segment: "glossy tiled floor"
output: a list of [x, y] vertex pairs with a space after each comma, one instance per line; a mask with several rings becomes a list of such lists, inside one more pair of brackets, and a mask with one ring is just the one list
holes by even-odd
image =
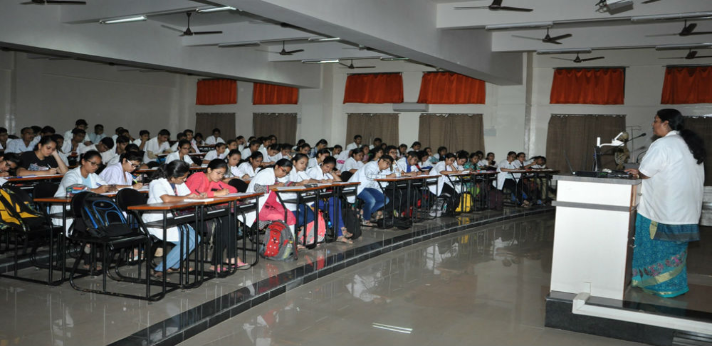
[[635, 344], [617, 340], [544, 328], [544, 297], [548, 292], [553, 234], [553, 213], [494, 225], [462, 235], [439, 238], [386, 254], [312, 282], [266, 302], [185, 341], [181, 345], [424, 345], [618, 345]]

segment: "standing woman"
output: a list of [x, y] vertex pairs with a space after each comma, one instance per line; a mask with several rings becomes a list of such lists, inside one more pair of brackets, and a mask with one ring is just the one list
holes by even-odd
[[674, 109], [663, 109], [658, 111], [653, 123], [653, 134], [659, 138], [651, 144], [638, 169], [625, 170], [642, 180], [642, 196], [638, 208], [632, 269], [632, 286], [643, 288], [645, 292], [664, 297], [674, 297], [688, 292], [686, 264], [688, 242], [700, 240], [698, 223], [700, 218], [704, 185], [704, 169], [702, 164], [705, 159], [706, 153], [702, 139], [692, 131], [684, 128], [684, 119], [680, 112]]

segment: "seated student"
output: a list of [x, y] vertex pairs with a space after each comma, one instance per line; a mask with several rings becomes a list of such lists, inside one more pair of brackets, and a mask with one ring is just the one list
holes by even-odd
[[245, 137], [241, 135], [240, 135], [236, 137], [236, 140], [238, 144], [238, 148], [240, 151], [244, 150], [246, 145], [247, 145]]
[[406, 144], [400, 144], [399, 148], [398, 158], [403, 157], [407, 155], [408, 147]]
[[207, 166], [208, 163], [214, 159], [223, 159], [226, 157], [227, 153], [227, 147], [226, 143], [222, 142], [215, 144], [215, 149], [209, 151], [203, 158], [202, 163], [204, 167]]
[[343, 150], [343, 147], [340, 145], [338, 144], [334, 146], [332, 150], [332, 156], [336, 158], [340, 155]]
[[[176, 160], [167, 165], [161, 165], [152, 177], [149, 187], [149, 193], [148, 204], [180, 202], [190, 198], [205, 198], [205, 194], [192, 193], [185, 184], [189, 171], [189, 167], [184, 161]], [[181, 261], [187, 258], [195, 247], [196, 242], [200, 239], [193, 228], [189, 225], [184, 225], [180, 227], [172, 227], [167, 230], [165, 240], [162, 228], [148, 228], [149, 233], [159, 239], [176, 245], [166, 256], [166, 263], [168, 268], [164, 268], [162, 260], [155, 268], [154, 275], [160, 277], [180, 268]], [[144, 222], [150, 222], [163, 220], [163, 212], [146, 212], [141, 216]], [[183, 255], [181, 258], [181, 246]], [[171, 213], [167, 216], [172, 218]]]
[[212, 131], [212, 135], [207, 137], [205, 140], [205, 145], [214, 145], [218, 143], [224, 143], [225, 141], [220, 137], [221, 135], [221, 130], [218, 128], [214, 128]]
[[194, 135], [194, 131], [190, 129], [187, 129], [182, 132], [186, 135], [186, 140], [188, 140], [191, 144], [190, 154], [191, 153], [199, 153], [200, 151], [195, 140]]
[[[456, 161], [458, 158], [454, 153], [446, 153], [438, 163], [430, 170], [429, 175], [438, 177], [436, 186], [430, 186], [430, 191], [438, 197], [429, 214], [434, 217], [440, 217], [442, 213], [443, 209], [447, 204], [447, 209], [454, 210], [458, 205], [453, 205], [459, 198], [458, 192], [450, 180], [441, 173], [446, 172], [456, 172], [461, 171], [458, 167]], [[460, 158], [463, 162], [467, 160], [467, 155], [463, 155], [465, 156]]]
[[239, 149], [233, 149], [228, 153], [226, 157], [227, 167], [225, 175], [225, 179], [222, 181], [229, 180], [235, 178], [240, 179], [239, 171], [238, 167], [242, 157]]
[[358, 170], [364, 166], [363, 159], [363, 151], [357, 149], [352, 150], [349, 158], [345, 162], [341, 171], [345, 172], [349, 172], [353, 174]]
[[62, 162], [68, 167], [69, 167], [69, 163], [68, 156], [67, 154], [62, 152], [61, 149], [63, 145], [64, 141], [64, 139], [61, 134], [56, 134], [51, 137], [55, 140], [56, 144], [57, 142], [56, 150]]
[[92, 143], [97, 144], [101, 139], [107, 137], [104, 133], [104, 128], [102, 124], [96, 124], [94, 127], [94, 132], [90, 133], [89, 135], [89, 139]]
[[542, 156], [537, 156], [532, 158], [534, 164], [530, 167], [533, 169], [547, 169], [546, 164], [546, 157]]
[[398, 168], [399, 173], [400, 171], [400, 176], [416, 176], [420, 174], [420, 170], [417, 165], [419, 161], [418, 152], [412, 151], [407, 154], [407, 156], [400, 159], [395, 163]]
[[54, 128], [50, 126], [45, 126], [39, 130], [39, 136], [37, 132], [35, 132], [36, 135], [34, 140], [32, 141], [36, 144], [42, 137], [47, 136], [52, 136], [56, 134], [56, 132]]
[[17, 176], [40, 175], [67, 174], [68, 168], [62, 160], [56, 150], [57, 143], [53, 137], [48, 136], [42, 138], [36, 145], [35, 150], [24, 153], [20, 155], [21, 164], [17, 171]]
[[183, 139], [178, 142], [177, 150], [179, 151], [173, 152], [166, 157], [165, 164], [167, 164], [175, 160], [181, 160], [185, 162], [190, 166], [197, 166], [189, 155], [189, 153], [191, 146], [190, 142], [186, 139]]
[[36, 143], [33, 143], [35, 136], [34, 132], [31, 127], [25, 127], [21, 129], [21, 137], [19, 138], [8, 141], [6, 151], [4, 152], [21, 154], [22, 153], [32, 151]]
[[267, 156], [262, 156], [266, 158], [264, 162], [265, 164], [277, 162], [281, 157], [280, 152], [280, 148], [279, 144], [273, 143], [275, 144], [271, 144], [266, 148]]
[[328, 142], [324, 139], [320, 139], [316, 144], [314, 148], [312, 149], [310, 153], [310, 157], [315, 157], [317, 153], [321, 150], [326, 148], [328, 146]]
[[258, 149], [263, 155], [264, 158], [265, 156], [265, 160], [268, 160], [268, 156], [267, 149], [271, 143], [269, 137], [259, 137], [257, 141], [261, 143], [260, 147]]
[[535, 160], [526, 160], [526, 154], [523, 152], [519, 152], [517, 155], [517, 159], [520, 163], [520, 169], [527, 169], [535, 165], [536, 164]]
[[[197, 172], [191, 175], [185, 183], [191, 192], [198, 194], [205, 194], [208, 198], [225, 196], [231, 193], [238, 193], [237, 189], [223, 181], [227, 168], [227, 163], [222, 159], [214, 159], [208, 164], [206, 172]], [[236, 246], [236, 237], [230, 237], [228, 230], [219, 230], [214, 234], [220, 237], [221, 248], [214, 248], [211, 261], [212, 265], [210, 270], [216, 270], [216, 265], [218, 265], [218, 254], [228, 249], [234, 249]], [[236, 266], [238, 270], [248, 269], [250, 265], [243, 262], [238, 258], [230, 258], [227, 264]], [[224, 225], [227, 225], [227, 220], [224, 220]], [[217, 267], [218, 271], [222, 268]]]
[[417, 167], [420, 171], [424, 172], [429, 171], [432, 167], [433, 166], [430, 160], [430, 156], [427, 151], [423, 150], [418, 152], [418, 157], [419, 163], [418, 161]]
[[8, 140], [9, 136], [8, 131], [6, 128], [2, 127], [0, 127], [0, 150], [4, 150], [7, 148], [8, 144]]
[[440, 161], [444, 160], [444, 155], [447, 154], [447, 147], [442, 146], [437, 148], [437, 153], [431, 156], [431, 161], [433, 164], [437, 164]]
[[[138, 146], [134, 144], [130, 144], [126, 146], [126, 150], [125, 148], [126, 153], [133, 152], [137, 153], [142, 157], [143, 157], [143, 153], [139, 150]], [[147, 164], [141, 163], [140, 167], [137, 169], [147, 169], [149, 168]]]
[[373, 139], [373, 144], [368, 147], [371, 149], [373, 149], [381, 147], [382, 141], [382, 139], [378, 137], [377, 137]]
[[303, 139], [299, 139], [292, 149], [294, 152], [298, 152], [298, 149], [301, 145], [306, 143], [307, 142]]
[[170, 146], [168, 140], [170, 136], [170, 131], [163, 129], [159, 131], [157, 136], [147, 141], [145, 147], [143, 148], [144, 152], [144, 158], [143, 162], [150, 167], [154, 167], [158, 165], [157, 159], [159, 154], [170, 154]]
[[469, 155], [469, 159], [468, 160], [462, 167], [466, 170], [474, 171], [478, 170], [479, 155], [475, 152], [474, 152]]
[[365, 145], [360, 148], [363, 155], [362, 160], [361, 160], [364, 164], [371, 160], [370, 150], [368, 146]]
[[245, 159], [249, 158], [252, 154], [253, 153], [258, 151], [261, 144], [262, 143], [256, 140], [252, 140], [254, 141], [250, 141], [249, 146], [246, 148], [242, 150], [241, 154], [244, 159]]
[[357, 134], [357, 135], [354, 136], [354, 142], [351, 143], [346, 146], [345, 150], [350, 152], [351, 151], [355, 149], [360, 148], [362, 141], [362, 136]]
[[481, 159], [479, 163], [477, 163], [481, 165], [482, 169], [491, 170], [496, 170], [497, 166], [495, 159], [495, 155], [493, 152], [489, 152], [484, 159]]
[[125, 129], [122, 127], [118, 127], [115, 129], [115, 133], [114, 133], [111, 138], [114, 142], [118, 138]]
[[326, 157], [330, 156], [329, 150], [325, 148], [323, 148], [317, 152], [315, 156], [310, 159], [309, 160], [307, 167], [307, 169], [311, 169], [311, 168], [319, 166], [323, 161]]
[[247, 160], [238, 166], [238, 173], [242, 180], [250, 180], [256, 175], [258, 168], [262, 165], [263, 159], [262, 153], [256, 151], [246, 159]]
[[80, 154], [84, 152], [84, 148], [88, 146], [83, 142], [85, 142], [86, 134], [84, 130], [78, 128], [71, 131], [71, 137], [65, 137], [65, 141], [62, 148], [61, 147], [62, 152], [69, 154], [75, 153]]
[[33, 139], [33, 143], [37, 143], [41, 137], [41, 135], [42, 127], [34, 125], [29, 127], [33, 128], [32, 129], [35, 136]]
[[384, 149], [379, 147], [375, 149], [374, 149], [369, 152], [369, 160], [367, 161], [376, 161], [380, 159], [385, 153]]
[[[328, 198], [328, 204], [323, 201], [325, 200], [320, 200], [318, 204], [318, 209], [330, 215], [330, 219], [332, 220], [336, 219], [337, 242], [348, 243], [350, 244], [354, 242], [350, 238], [354, 235], [348, 231], [343, 221], [341, 201], [333, 197]], [[327, 156], [318, 166], [308, 169], [307, 173], [309, 178], [320, 182], [321, 183], [331, 183], [335, 181], [342, 181], [339, 177], [333, 173], [336, 163], [336, 159], [331, 156]], [[335, 211], [336, 215], [333, 215]]]
[[194, 139], [197, 146], [204, 146], [206, 145], [202, 133], [198, 133], [195, 133]]
[[116, 139], [115, 144], [113, 151], [113, 156], [107, 161], [106, 165], [114, 164], [120, 161], [120, 156], [126, 153], [126, 148], [129, 144], [130, 140], [127, 136], [121, 135]]
[[135, 140], [131, 135], [129, 130], [125, 128], [120, 132], [120, 133], [117, 139], [122, 136], [126, 137], [129, 143], [133, 142]]
[[[258, 209], [260, 224], [258, 225], [261, 230], [269, 221], [276, 220], [283, 220], [290, 228], [293, 235], [295, 234], [294, 226], [296, 223], [296, 219], [291, 211], [287, 211], [287, 220], [285, 220], [285, 210], [281, 203], [278, 202], [271, 188], [284, 186], [287, 184], [277, 181], [289, 175], [293, 166], [291, 161], [287, 159], [281, 159], [273, 166], [264, 168], [254, 176], [249, 185], [247, 191], [248, 193], [257, 192], [265, 193], [264, 197], [259, 199]], [[261, 155], [261, 153], [257, 152], [252, 155]]]
[[136, 182], [132, 174], [141, 164], [142, 156], [135, 152], [128, 152], [119, 156], [118, 162], [107, 166], [99, 175], [107, 184], [122, 187], [130, 186], [135, 189], [142, 189], [143, 184]]
[[285, 143], [281, 144], [280, 145], [280, 159], [283, 158], [292, 159], [292, 148], [291, 144]]
[[357, 197], [365, 202], [362, 209], [363, 213], [363, 225], [367, 227], [373, 227], [376, 220], [382, 217], [382, 213], [377, 211], [385, 206], [388, 200], [381, 191], [375, 179], [384, 178], [391, 178], [396, 177], [395, 173], [388, 174], [384, 172], [393, 164], [393, 158], [388, 155], [384, 155], [377, 161], [371, 161], [355, 172], [348, 181], [351, 182], [361, 182], [357, 189]]
[[15, 173], [16, 169], [20, 166], [21, 161], [18, 155], [14, 153], [5, 153], [0, 155], [0, 177], [6, 177], [11, 175]]
[[311, 149], [311, 147], [308, 143], [304, 143], [297, 148], [297, 152], [304, 154], [308, 156]]
[[231, 139], [227, 141], [226, 142], [226, 149], [228, 152], [230, 151], [238, 148], [238, 144], [236, 140]]
[[[75, 127], [72, 129], [65, 132], [64, 135], [65, 141], [69, 141], [73, 136], [73, 130], [77, 129], [81, 129], [81, 130], [86, 132], [87, 126], [88, 128], [88, 123], [83, 119], [77, 119], [75, 122]], [[85, 144], [89, 145], [92, 143], [87, 143]], [[68, 153], [70, 152], [66, 151], [64, 152]]]
[[521, 173], [507, 173], [513, 170], [517, 170], [521, 168], [521, 162], [516, 159], [517, 155], [514, 151], [510, 151], [507, 155], [507, 159], [500, 162], [497, 166], [497, 172], [501, 172], [497, 176], [497, 189], [502, 190], [505, 188], [509, 189], [514, 195], [519, 206], [529, 207], [529, 202], [523, 199], [524, 186], [521, 177]]
[[99, 143], [81, 147], [77, 152], [80, 155], [92, 150], [98, 151], [102, 157], [102, 163], [106, 165], [113, 157], [114, 155], [113, 147], [114, 149], [114, 142], [111, 138], [105, 137], [100, 140]]
[[411, 148], [407, 150], [409, 151], [413, 151], [417, 152], [421, 150], [421, 146], [422, 146], [420, 142], [419, 141], [415, 141], [411, 146]]
[[176, 137], [176, 141], [170, 148], [171, 152], [177, 152], [178, 150], [178, 143], [182, 140], [187, 139], [187, 137], [184, 132], [179, 132]]
[[141, 130], [139, 133], [139, 138], [136, 139], [131, 143], [137, 145], [140, 151], [145, 151], [145, 147], [150, 138], [150, 132], [146, 130]]
[[290, 185], [294, 185], [301, 186], [306, 184], [317, 183], [317, 181], [310, 178], [307, 172], [308, 168], [308, 163], [309, 159], [308, 156], [300, 153], [297, 153], [291, 160], [294, 168], [290, 171], [289, 178]]

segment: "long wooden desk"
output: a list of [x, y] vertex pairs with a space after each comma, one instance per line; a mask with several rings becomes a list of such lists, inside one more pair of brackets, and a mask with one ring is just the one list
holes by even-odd
[[[410, 199], [411, 195], [411, 191], [414, 183], [419, 182], [424, 183], [424, 181], [434, 177], [427, 175], [418, 175], [416, 176], [410, 176], [394, 178], [381, 178], [374, 180], [379, 183], [380, 190], [386, 195], [386, 191], [390, 185], [394, 198], [398, 189], [406, 189], [406, 204], [409, 209], [411, 205]], [[395, 200], [391, 203], [390, 214], [384, 205], [384, 214], [388, 214], [392, 221], [392, 224], [395, 218], [395, 205], [396, 201]], [[412, 222], [417, 222], [417, 213], [414, 209], [410, 216]], [[385, 189], [380, 183], [387, 183]]]

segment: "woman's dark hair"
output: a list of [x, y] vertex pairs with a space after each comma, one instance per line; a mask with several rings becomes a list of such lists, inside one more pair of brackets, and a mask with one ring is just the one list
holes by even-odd
[[322, 165], [331, 164], [336, 165], [337, 160], [336, 159], [336, 158], [332, 156], [327, 156], [322, 163]]
[[477, 150], [477, 151], [473, 153], [477, 155], [482, 155], [484, 158], [484, 153], [480, 150]]
[[385, 154], [384, 149], [380, 147], [374, 147], [374, 148], [369, 154], [372, 160], [378, 155], [375, 155], [379, 152], [381, 152], [381, 155]]
[[129, 161], [135, 161], [142, 162], [143, 157], [136, 151], [126, 151], [125, 153], [120, 156], [120, 162], [124, 163], [124, 160]]
[[227, 147], [227, 144], [223, 142], [218, 142], [220, 143], [216, 143], [215, 146], [216, 150], [218, 148], [224, 147]]
[[208, 164], [207, 168], [211, 170], [214, 170], [222, 168], [227, 169], [227, 164], [224, 159], [212, 159]]
[[322, 145], [323, 144], [324, 146], [328, 145], [328, 142], [324, 139], [320, 139], [316, 144], [316, 146]]
[[166, 129], [162, 129], [158, 132], [158, 136], [166, 136], [170, 137], [171, 133]]
[[56, 138], [55, 140], [53, 137], [54, 136], [45, 136], [40, 139], [40, 140], [35, 146], [33, 150], [34, 151], [40, 150], [39, 149], [40, 147], [46, 145], [50, 143], [55, 143], [56, 146], [57, 144]]
[[308, 143], [304, 143], [298, 146], [298, 151], [304, 150], [302, 149], [305, 147], [306, 147], [310, 149], [311, 149], [311, 147]]
[[453, 153], [446, 153], [446, 154], [441, 156], [441, 160], [445, 161], [444, 160], [446, 159], [455, 158], [456, 160], [457, 156]]
[[196, 134], [195, 132], [194, 138], [198, 138], [202, 139], [204, 138], [202, 134], [203, 133], [198, 132]]
[[461, 159], [468, 159], [469, 155], [469, 153], [467, 151], [463, 150], [459, 151], [458, 151], [456, 155], [458, 160]]
[[274, 143], [275, 144], [271, 144], [268, 148], [269, 150], [280, 151], [281, 149], [281, 148], [280, 144]]
[[150, 136], [150, 132], [147, 130], [141, 130], [140, 129], [139, 136], [143, 136], [145, 134]]
[[308, 159], [308, 156], [304, 154], [300, 153], [298, 153], [294, 155], [292, 159], [292, 162], [298, 162], [300, 160], [305, 158]]
[[247, 160], [248, 160], [251, 162], [259, 158], [265, 159], [264, 158], [262, 152], [256, 151], [254, 152], [253, 152]]
[[233, 157], [231, 156], [238, 154], [236, 155], [241, 155], [241, 151], [238, 149], [234, 149], [230, 151], [226, 157], [226, 158]]
[[5, 153], [3, 156], [3, 160], [9, 162], [15, 163], [15, 164], [18, 168], [21, 164], [20, 156], [14, 153]]
[[293, 168], [293, 165], [291, 160], [284, 158], [277, 161], [274, 166], [284, 167]]
[[81, 155], [81, 160], [84, 161], [88, 161], [93, 158], [96, 157], [97, 157], [101, 158], [101, 154], [98, 151], [94, 150], [90, 150]]
[[[474, 152], [469, 155], [469, 159], [471, 159], [475, 157], [478, 157], [479, 159], [479, 155], [478, 152]], [[480, 151], [479, 153], [481, 153]]]
[[185, 161], [181, 160], [174, 160], [167, 164], [161, 165], [151, 177], [152, 180], [163, 178], [167, 179], [174, 178], [178, 178], [183, 176], [189, 172], [190, 167]]
[[359, 153], [363, 153], [362, 148], [355, 148], [357, 149], [352, 149], [349, 154], [349, 157], [353, 158], [353, 157]]
[[513, 151], [509, 151], [507, 155], [507, 157], [512, 156], [516, 157], [515, 158], [517, 157], [517, 153]]
[[318, 150], [316, 154], [316, 156], [322, 155], [325, 154], [329, 154], [330, 156], [330, 152], [327, 148], [323, 148], [323, 149]]
[[389, 165], [392, 165], [394, 161], [394, 158], [389, 155], [385, 154], [378, 160], [384, 160], [389, 162]]
[[140, 151], [140, 147], [139, 149], [138, 145], [131, 143], [133, 144], [128, 144], [125, 149], [126, 152], [138, 152]]
[[416, 141], [412, 143], [411, 147], [415, 147], [416, 145], [418, 146], [422, 146], [422, 144], [418, 141]]
[[420, 150], [422, 151], [418, 151], [417, 153], [419, 161], [421, 161], [426, 157], [430, 155], [424, 150]]
[[675, 131], [679, 131], [680, 135], [686, 143], [691, 153], [696, 160], [698, 164], [703, 163], [706, 157], [706, 151], [704, 145], [704, 140], [691, 130], [684, 128], [684, 118], [678, 110], [674, 109], [662, 109], [657, 112], [657, 116], [660, 118], [661, 122], [667, 121], [671, 129]]
[[341, 145], [337, 144], [335, 145], [334, 145], [333, 149], [338, 149], [336, 148], [340, 149], [344, 149], [343, 148]]
[[185, 139], [181, 139], [178, 143], [178, 149], [182, 148], [186, 144], [190, 146], [191, 144], [191, 142]]
[[443, 146], [439, 146], [441, 147], [438, 147], [437, 151], [438, 155], [441, 151], [446, 151], [447, 153], [447, 147]]

